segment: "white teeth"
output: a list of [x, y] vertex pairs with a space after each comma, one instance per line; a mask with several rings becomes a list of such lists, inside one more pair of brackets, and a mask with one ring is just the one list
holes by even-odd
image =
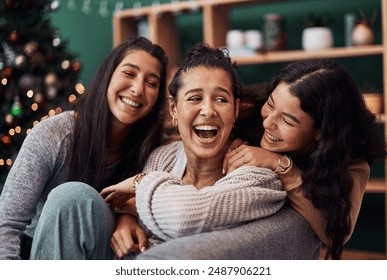
[[198, 125], [200, 126], [195, 126], [194, 129], [199, 130], [217, 130], [219, 129], [215, 126], [207, 125]]
[[125, 97], [122, 97], [121, 99], [126, 105], [137, 108], [140, 107], [141, 104], [135, 102]]
[[277, 138], [273, 136], [266, 132], [267, 133], [265, 133], [268, 138], [273, 141], [276, 142], [282, 141], [282, 139]]

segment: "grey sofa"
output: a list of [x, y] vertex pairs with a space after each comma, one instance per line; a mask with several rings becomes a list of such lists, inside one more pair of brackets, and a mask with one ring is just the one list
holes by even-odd
[[138, 256], [137, 259], [142, 260], [170, 260], [174, 259], [193, 260], [205, 259], [228, 260], [232, 259], [245, 260], [261, 259], [268, 260], [282, 260], [291, 259], [295, 260], [318, 259], [322, 244], [304, 218], [289, 206], [285, 205], [278, 213], [269, 217], [255, 221], [236, 227], [218, 231], [203, 233], [171, 240], [151, 248]]

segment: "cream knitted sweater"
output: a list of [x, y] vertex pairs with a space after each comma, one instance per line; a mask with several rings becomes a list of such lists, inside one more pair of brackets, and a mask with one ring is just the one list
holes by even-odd
[[286, 192], [282, 190], [282, 185], [276, 174], [269, 169], [254, 167], [242, 167], [228, 174], [213, 185], [198, 190], [192, 185], [185, 185], [182, 180], [186, 166], [187, 160], [182, 142], [178, 141], [158, 148], [151, 154], [144, 169], [148, 174], [142, 180], [136, 191], [136, 206], [142, 224], [153, 233], [153, 238], [165, 240], [207, 231], [212, 231], [234, 226], [274, 214], [283, 206], [286, 196]]

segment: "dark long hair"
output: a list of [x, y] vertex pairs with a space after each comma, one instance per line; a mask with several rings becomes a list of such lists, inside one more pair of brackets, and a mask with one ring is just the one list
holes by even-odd
[[[98, 189], [110, 184], [116, 183], [132, 175], [141, 171], [150, 152], [161, 142], [166, 98], [166, 69], [168, 62], [167, 58], [162, 48], [143, 37], [132, 36], [128, 38], [111, 52], [105, 59], [83, 95], [78, 99], [74, 106], [77, 115], [74, 136], [73, 153], [70, 167], [69, 180], [75, 180], [85, 182]], [[138, 50], [145, 51], [158, 60], [161, 68], [161, 73], [158, 97], [155, 105], [151, 112], [145, 117], [134, 124], [130, 132], [125, 139], [121, 148], [122, 158], [113, 175], [103, 182], [103, 177], [108, 155], [107, 136], [111, 114], [107, 100], [107, 90], [114, 71], [124, 58], [128, 52]]]
[[371, 164], [377, 159], [384, 158], [386, 154], [384, 140], [378, 128], [374, 115], [367, 109], [359, 89], [348, 72], [337, 63], [328, 59], [314, 59], [292, 63], [283, 69], [280, 75], [274, 79], [270, 85], [269, 92], [272, 92], [279, 83], [284, 83], [289, 86], [289, 92], [300, 100], [301, 109], [310, 115], [314, 121], [314, 128], [321, 131], [321, 137], [316, 145], [316, 149], [303, 157], [294, 156], [293, 160], [302, 171], [303, 181], [303, 189], [306, 196], [310, 198], [316, 208], [320, 209], [327, 222], [325, 232], [330, 241], [325, 258], [340, 259], [345, 238], [351, 229], [350, 212], [352, 205], [350, 197], [353, 185], [352, 179], [349, 172], [349, 165], [355, 161], [367, 161]]

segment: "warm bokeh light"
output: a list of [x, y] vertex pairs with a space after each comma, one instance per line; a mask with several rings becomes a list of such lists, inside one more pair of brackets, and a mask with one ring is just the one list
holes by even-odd
[[54, 109], [51, 109], [48, 114], [50, 117], [56, 115], [56, 113]]
[[73, 94], [71, 94], [68, 98], [68, 100], [70, 103], [75, 101], [76, 100], [76, 96]]
[[38, 110], [38, 104], [37, 103], [33, 103], [31, 106], [31, 110], [36, 111]]
[[56, 114], [60, 114], [62, 112], [62, 108], [58, 107], [55, 109]]
[[75, 87], [75, 88], [78, 93], [79, 94], [83, 94], [85, 89], [86, 88], [82, 85], [84, 84], [78, 83], [77, 83]]

